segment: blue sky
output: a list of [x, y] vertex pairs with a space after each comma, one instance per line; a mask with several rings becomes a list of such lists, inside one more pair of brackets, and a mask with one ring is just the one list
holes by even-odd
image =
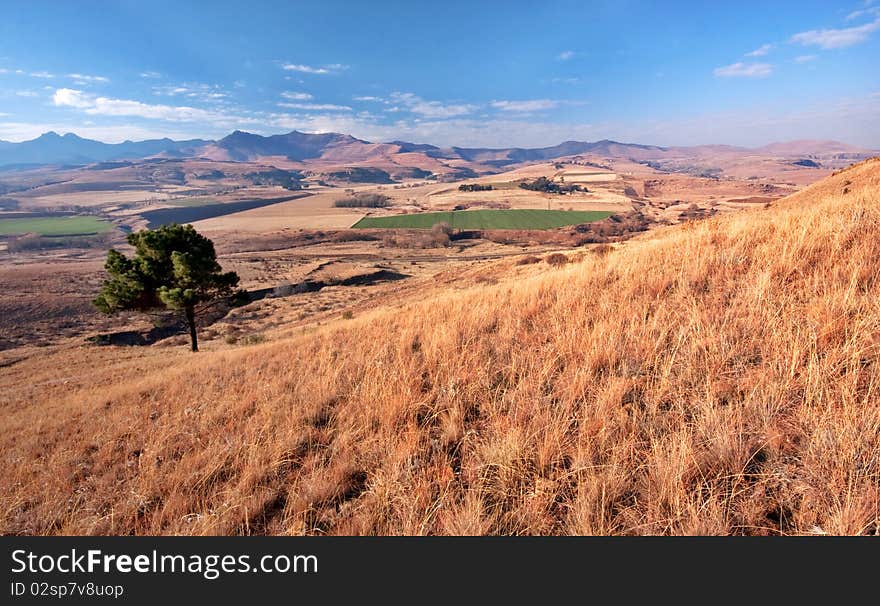
[[30, 1], [5, 0], [0, 7], [0, 139], [19, 142], [51, 129], [107, 141], [168, 136], [216, 138], [236, 129], [268, 134], [292, 130], [345, 132], [374, 141], [400, 139], [444, 145], [485, 146], [534, 146], [603, 138], [663, 145], [714, 143], [753, 145], [789, 139], [834, 139], [880, 149], [880, 0], [723, 2], [645, 1], [435, 2], [298, 2]]

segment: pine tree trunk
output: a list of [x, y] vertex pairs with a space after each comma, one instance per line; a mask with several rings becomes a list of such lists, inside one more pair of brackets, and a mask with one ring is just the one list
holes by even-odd
[[187, 322], [190, 331], [191, 343], [191, 352], [198, 352], [198, 344], [194, 310], [194, 306], [186, 306], [185, 311]]

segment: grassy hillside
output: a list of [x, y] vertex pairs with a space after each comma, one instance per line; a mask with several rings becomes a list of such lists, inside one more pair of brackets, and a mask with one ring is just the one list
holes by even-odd
[[[311, 533], [725, 534], [880, 533], [880, 160], [861, 164], [767, 209], [744, 212], [654, 232], [614, 250], [530, 279], [444, 294], [401, 311], [383, 311], [296, 339], [223, 353], [172, 356], [165, 366], [130, 351], [79, 354], [88, 382], [54, 385], [45, 375], [33, 374], [33, 385], [4, 386], [0, 525], [6, 533]], [[113, 356], [130, 358], [116, 379], [103, 380], [94, 368], [122, 362]]]

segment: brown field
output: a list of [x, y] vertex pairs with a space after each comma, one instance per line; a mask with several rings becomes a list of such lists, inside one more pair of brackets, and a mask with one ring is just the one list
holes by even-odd
[[88, 191], [40, 195], [36, 194], [27, 196], [19, 194], [18, 198], [25, 203], [27, 208], [31, 208], [37, 210], [41, 209], [60, 208], [72, 206], [89, 207], [120, 204], [136, 202], [153, 202], [157, 203], [171, 197], [169, 192], [149, 190], [129, 190], [125, 191]]
[[197, 230], [207, 233], [214, 231], [237, 230], [253, 232], [265, 232], [283, 229], [347, 229], [364, 215], [363, 210], [347, 208], [334, 208], [333, 201], [345, 195], [339, 189], [328, 192], [320, 191], [312, 195], [299, 199], [223, 216], [204, 220], [193, 223]]
[[[0, 533], [35, 534], [880, 534], [880, 305], [880, 159], [844, 171], [780, 202], [738, 204], [750, 209], [658, 229], [623, 243], [549, 254], [553, 250], [480, 242], [458, 250], [385, 247], [381, 241], [285, 246], [272, 253], [247, 251], [245, 235], [220, 260], [254, 286], [278, 279], [343, 279], [383, 264], [411, 278], [356, 287], [329, 286], [311, 295], [268, 298], [236, 310], [217, 324], [204, 352], [193, 356], [170, 339], [149, 347], [97, 347], [73, 338], [42, 348], [20, 347], [7, 351], [0, 368], [3, 464], [0, 474]], [[724, 199], [761, 196], [760, 188], [733, 183]], [[263, 242], [303, 238], [303, 234], [275, 234]], [[266, 343], [246, 338], [256, 328]]]

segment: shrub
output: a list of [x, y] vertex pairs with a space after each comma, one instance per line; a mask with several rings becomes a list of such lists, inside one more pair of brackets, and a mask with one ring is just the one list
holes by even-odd
[[258, 333], [253, 333], [246, 336], [238, 340], [239, 343], [245, 345], [252, 345], [262, 343], [265, 341], [265, 335]]
[[528, 265], [538, 263], [542, 260], [538, 257], [533, 255], [527, 255], [517, 260], [516, 265]]
[[470, 184], [462, 184], [458, 186], [459, 191], [464, 192], [489, 191], [494, 189], [492, 185], [486, 184], [481, 184], [474, 183]]
[[565, 254], [559, 253], [553, 253], [544, 258], [545, 262], [552, 266], [556, 267], [564, 265], [569, 262], [569, 258]]
[[441, 246], [449, 246], [453, 232], [453, 230], [449, 224], [445, 222], [441, 222], [432, 226], [431, 233], [432, 238], [435, 244]]
[[531, 182], [524, 181], [519, 184], [520, 188], [532, 191], [538, 191], [546, 193], [562, 194], [566, 194], [574, 192], [588, 192], [586, 188], [578, 184], [573, 184], [557, 183], [546, 177], [542, 176]]
[[336, 207], [350, 208], [354, 207], [367, 208], [381, 208], [390, 206], [390, 201], [388, 197], [382, 194], [372, 193], [374, 194], [362, 193], [349, 196], [335, 200], [333, 204]]

